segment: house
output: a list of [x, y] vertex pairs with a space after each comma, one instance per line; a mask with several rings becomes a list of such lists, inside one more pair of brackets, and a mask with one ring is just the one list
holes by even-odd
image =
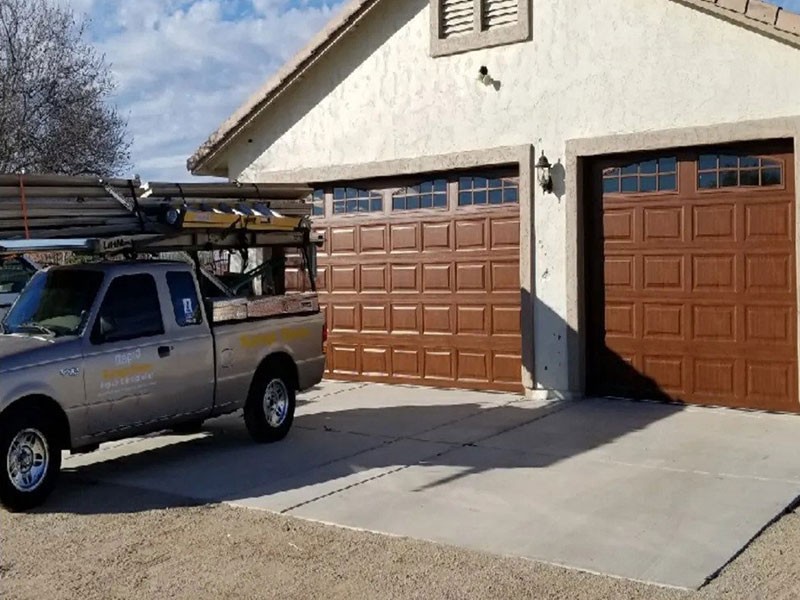
[[[800, 108], [800, 16], [756, 0], [350, 0], [338, 17], [210, 137], [187, 162], [192, 173], [233, 179], [313, 182], [315, 215], [328, 240], [318, 261], [330, 329], [329, 366], [331, 377], [494, 390], [525, 390], [530, 397], [578, 397], [589, 394], [674, 398], [693, 403], [798, 411], [797, 186]], [[535, 168], [544, 156], [552, 168]]]

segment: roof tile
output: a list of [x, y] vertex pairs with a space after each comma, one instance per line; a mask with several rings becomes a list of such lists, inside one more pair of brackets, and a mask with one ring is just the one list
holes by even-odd
[[722, 8], [744, 14], [747, 10], [748, 0], [711, 0], [711, 2]]
[[776, 23], [779, 7], [760, 0], [750, 0], [747, 7], [746, 16], [767, 24], [772, 26]]
[[784, 10], [779, 10], [776, 23], [776, 28], [795, 35], [800, 36], [800, 15]]

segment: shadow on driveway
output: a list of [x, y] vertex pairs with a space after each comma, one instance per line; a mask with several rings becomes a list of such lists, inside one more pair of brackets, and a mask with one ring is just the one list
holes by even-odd
[[[440, 479], [425, 483], [418, 492], [493, 469], [543, 468], [607, 444], [683, 410], [679, 405], [597, 401], [553, 403], [515, 402], [494, 405], [481, 394], [481, 402], [434, 404], [440, 391], [407, 388], [408, 405], [335, 408], [337, 401], [334, 397], [310, 401], [299, 407], [293, 430], [284, 441], [269, 446], [252, 443], [238, 415], [210, 421], [202, 434], [194, 436], [160, 435], [115, 446], [87, 455], [67, 459], [60, 486], [40, 511], [86, 514], [135, 512], [179, 505], [242, 500], [267, 496], [276, 497], [274, 508], [281, 513], [361, 482], [416, 465], [456, 467]], [[470, 447], [496, 449], [504, 452], [470, 453], [455, 452]], [[99, 483], [110, 484], [122, 492], [107, 492]], [[388, 386], [371, 386], [374, 391], [399, 389]], [[548, 419], [557, 414], [558, 418], [548, 427]], [[596, 408], [606, 405], [615, 409], [608, 411]], [[469, 399], [470, 392], [457, 394]]]

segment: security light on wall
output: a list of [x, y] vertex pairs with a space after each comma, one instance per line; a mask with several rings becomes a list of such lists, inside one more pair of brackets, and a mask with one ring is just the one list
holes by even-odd
[[494, 80], [489, 74], [488, 68], [485, 66], [481, 66], [479, 70], [478, 81], [482, 83], [487, 86], [493, 85]]
[[542, 154], [535, 167], [538, 175], [539, 184], [546, 193], [551, 193], [553, 189], [553, 185], [551, 171], [552, 166], [542, 150]]

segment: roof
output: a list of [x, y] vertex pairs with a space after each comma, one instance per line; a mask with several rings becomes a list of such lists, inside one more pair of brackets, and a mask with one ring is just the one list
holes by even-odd
[[[256, 118], [266, 110], [275, 98], [288, 88], [318, 59], [329, 51], [339, 39], [348, 34], [359, 20], [382, 0], [350, 0], [340, 12], [297, 54], [289, 61], [208, 137], [187, 161], [187, 167], [194, 175], [213, 174], [206, 163], [221, 151]], [[752, 30], [784, 43], [800, 48], [800, 15], [761, 0], [671, 0], [678, 3], [707, 13]]]

